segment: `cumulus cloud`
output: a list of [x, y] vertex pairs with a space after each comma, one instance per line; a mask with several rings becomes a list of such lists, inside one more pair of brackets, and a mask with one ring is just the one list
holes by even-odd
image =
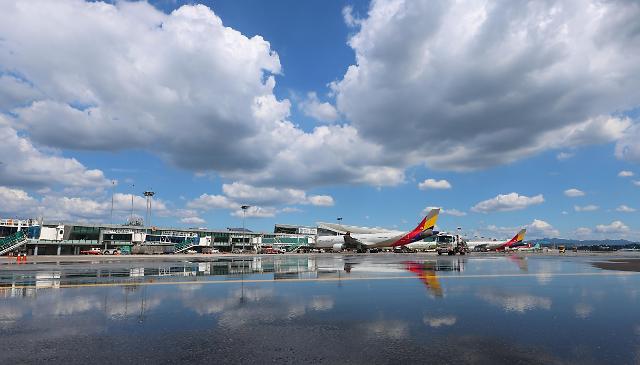
[[327, 195], [317, 195], [313, 196], [310, 196], [308, 199], [311, 204], [317, 206], [333, 206], [334, 204], [334, 200], [331, 196]]
[[39, 187], [60, 185], [66, 187], [89, 188], [103, 188], [109, 186], [110, 182], [106, 178], [101, 170], [89, 169], [75, 159], [44, 152], [36, 147], [28, 138], [20, 136], [17, 130], [12, 127], [4, 116], [0, 113], [0, 164], [0, 185], [20, 187]]
[[[75, 0], [58, 1], [18, 1], [6, 5], [0, 15], [0, 30], [4, 44], [0, 51], [0, 64], [20, 75], [21, 79], [2, 77], [0, 95], [11, 94], [3, 108], [10, 113], [14, 125], [18, 126], [36, 143], [50, 147], [80, 150], [111, 150], [143, 149], [159, 155], [173, 165], [198, 172], [213, 171], [231, 180], [266, 186], [307, 187], [328, 184], [350, 183], [380, 186], [395, 185], [404, 181], [404, 158], [402, 153], [391, 155], [374, 143], [363, 139], [352, 125], [319, 126], [307, 133], [288, 120], [291, 104], [289, 100], [278, 100], [274, 94], [275, 76], [281, 73], [280, 57], [260, 35], [248, 37], [229, 27], [208, 7], [201, 5], [185, 5], [167, 15], [145, 2], [117, 2], [113, 4]], [[337, 120], [337, 112], [330, 104], [319, 102], [313, 93], [304, 104], [305, 110], [325, 120]], [[47, 54], [47, 62], [42, 63], [41, 54]], [[24, 29], [38, 29], [37, 34]], [[98, 174], [92, 169], [85, 174]]]
[[180, 222], [185, 224], [194, 225], [201, 225], [206, 223], [206, 221], [205, 220], [201, 218], [196, 216], [191, 216], [193, 217], [185, 217], [180, 219]]
[[540, 204], [544, 202], [544, 198], [542, 194], [531, 197], [529, 197], [513, 192], [508, 194], [499, 194], [494, 198], [479, 202], [471, 208], [472, 211], [484, 213], [500, 211], [511, 211], [524, 209], [532, 205]]
[[241, 209], [238, 209], [232, 212], [231, 215], [237, 217], [242, 217], [246, 215], [247, 218], [269, 218], [274, 217], [277, 213], [277, 209], [272, 207], [250, 206], [246, 211], [246, 212]]
[[629, 231], [629, 227], [624, 224], [623, 222], [619, 221], [614, 221], [608, 225], [597, 225], [595, 229], [595, 232], [599, 233], [614, 234], [623, 234], [628, 232]]
[[624, 170], [623, 170], [618, 173], [619, 178], [620, 177], [630, 177], [634, 176], [634, 173], [632, 171]]
[[429, 207], [425, 207], [422, 211], [422, 215], [426, 215], [427, 214], [433, 209], [440, 209], [440, 214], [444, 214], [459, 217], [465, 216], [468, 214], [465, 212], [454, 208], [448, 209], [446, 209], [442, 207], [428, 206]]
[[243, 214], [240, 208], [243, 205], [252, 205], [246, 212], [247, 217], [255, 217], [259, 218], [272, 217], [281, 212], [285, 213], [298, 212], [301, 210], [294, 207], [285, 207], [277, 210], [276, 206], [282, 205], [309, 204], [315, 206], [332, 206], [334, 203], [333, 197], [326, 195], [307, 195], [305, 191], [297, 189], [268, 187], [259, 187], [237, 182], [222, 185], [223, 195], [217, 195], [203, 194], [197, 198], [189, 201], [185, 204], [187, 208], [202, 211], [207, 211], [215, 209], [224, 209], [231, 210], [232, 216], [238, 216]]
[[197, 209], [201, 210], [206, 211], [214, 209], [235, 209], [240, 207], [240, 205], [232, 201], [225, 196], [219, 195], [210, 195], [205, 193], [197, 198], [191, 201], [187, 202], [186, 207], [193, 209]]
[[580, 197], [585, 195], [586, 194], [582, 191], [578, 189], [573, 188], [564, 191], [564, 195], [568, 197]]
[[532, 223], [526, 225], [527, 233], [530, 237], [558, 237], [560, 234], [559, 230], [555, 229], [552, 225], [545, 221], [544, 220], [534, 219]]
[[345, 16], [346, 23], [359, 26], [359, 31], [350, 38], [349, 44], [356, 53], [356, 62], [348, 68], [343, 78], [333, 84], [338, 110], [350, 120], [364, 138], [382, 145], [389, 151], [402, 151], [414, 162], [422, 162], [435, 169], [470, 170], [511, 162], [549, 149], [568, 148], [623, 139], [618, 150], [628, 159], [639, 157], [637, 140], [626, 131], [633, 125], [630, 119], [610, 116], [618, 111], [635, 108], [640, 97], [640, 53], [628, 51], [640, 46], [640, 35], [632, 30], [640, 14], [640, 8], [633, 2], [571, 1], [560, 3], [485, 2], [469, 1], [434, 3], [430, 1], [382, 0], [372, 2], [367, 17], [355, 24], [352, 16]]
[[631, 213], [636, 211], [636, 209], [623, 204], [623, 205], [618, 206], [615, 211], [627, 213]]
[[452, 187], [450, 183], [446, 180], [442, 179], [443, 180], [427, 179], [422, 182], [418, 184], [418, 186], [420, 190], [434, 189], [451, 189]]
[[599, 209], [600, 208], [596, 205], [590, 204], [591, 205], [580, 206], [576, 205], [574, 206], [574, 210], [577, 212], [584, 212], [595, 211]]
[[309, 116], [317, 120], [325, 122], [333, 122], [339, 119], [339, 116], [337, 111], [333, 105], [327, 102], [321, 102], [318, 98], [316, 92], [309, 92], [306, 99], [299, 103], [299, 107], [305, 115]]
[[[30, 217], [43, 217], [47, 220], [103, 222], [111, 218], [111, 198], [104, 196], [98, 199], [64, 196], [56, 192], [50, 193], [41, 198], [29, 195], [29, 193], [21, 189], [13, 189], [0, 186], [0, 199], [2, 203], [0, 207], [0, 214], [11, 216]], [[131, 194], [115, 193], [113, 197], [113, 215], [115, 220], [123, 221], [130, 215], [132, 207], [132, 198]], [[159, 199], [153, 199], [152, 214], [166, 217], [175, 214], [167, 206], [165, 202]], [[134, 215], [146, 211], [146, 199], [141, 196], [133, 195], [133, 207]]]

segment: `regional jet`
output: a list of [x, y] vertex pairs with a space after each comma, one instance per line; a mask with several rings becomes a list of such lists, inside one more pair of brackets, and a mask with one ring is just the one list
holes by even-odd
[[341, 251], [345, 249], [354, 249], [360, 252], [375, 248], [403, 246], [431, 236], [438, 233], [433, 230], [439, 214], [439, 209], [431, 209], [428, 215], [424, 218], [416, 228], [409, 232], [376, 230], [378, 232], [368, 233], [366, 229], [358, 230], [354, 229], [355, 232], [367, 232], [365, 233], [354, 233], [347, 231], [343, 234], [335, 236], [317, 236], [315, 248], [331, 249], [334, 251]]
[[510, 240], [505, 242], [497, 241], [468, 241], [467, 244], [468, 248], [473, 251], [482, 250], [503, 250], [507, 248], [517, 247], [521, 245], [525, 237], [526, 229], [522, 229]]

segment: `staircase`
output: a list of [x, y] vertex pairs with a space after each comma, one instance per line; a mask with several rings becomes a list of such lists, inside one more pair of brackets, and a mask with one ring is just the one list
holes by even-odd
[[199, 237], [187, 237], [184, 242], [174, 244], [174, 253], [178, 253], [183, 252], [195, 246], [198, 246], [199, 242]]
[[23, 231], [19, 231], [11, 235], [0, 239], [0, 256], [12, 251], [25, 244], [28, 240], [24, 232]]
[[297, 250], [297, 249], [301, 247], [308, 246], [308, 243], [304, 242], [306, 243], [299, 243], [293, 244], [287, 247], [286, 250], [288, 252], [293, 252]]

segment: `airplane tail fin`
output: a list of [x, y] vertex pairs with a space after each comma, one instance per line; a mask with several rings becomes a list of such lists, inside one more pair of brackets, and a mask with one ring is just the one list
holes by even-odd
[[526, 229], [522, 229], [507, 243], [509, 246], [517, 243], [521, 243], [524, 239], [526, 233]]
[[439, 215], [440, 209], [438, 208], [434, 208], [429, 212], [416, 228], [416, 230], [422, 231], [431, 230], [435, 227]]

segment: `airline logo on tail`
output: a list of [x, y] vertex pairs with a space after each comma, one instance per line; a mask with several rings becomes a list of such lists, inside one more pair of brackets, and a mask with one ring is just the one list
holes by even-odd
[[431, 230], [434, 228], [438, 218], [440, 209], [436, 208], [431, 210], [429, 214], [423, 219], [421, 231], [425, 231], [431, 229]]
[[522, 243], [525, 237], [526, 231], [526, 229], [521, 229], [511, 240], [507, 242], [506, 246], [513, 246], [511, 245]]
[[433, 208], [429, 213], [420, 223], [416, 228], [395, 242], [392, 246], [401, 246], [418, 241], [429, 236], [433, 235], [433, 229], [437, 221], [440, 209], [438, 208]]

